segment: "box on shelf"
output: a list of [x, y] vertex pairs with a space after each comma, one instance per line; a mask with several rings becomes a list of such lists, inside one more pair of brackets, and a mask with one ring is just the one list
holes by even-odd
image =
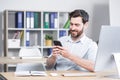
[[20, 47], [20, 39], [8, 39], [8, 48], [13, 48]]

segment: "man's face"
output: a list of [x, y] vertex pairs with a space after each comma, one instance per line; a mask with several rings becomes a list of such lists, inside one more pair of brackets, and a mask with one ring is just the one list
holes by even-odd
[[70, 31], [71, 37], [76, 38], [77, 38], [82, 34], [84, 29], [84, 25], [82, 21], [82, 18], [80, 17], [74, 17], [76, 18], [71, 18], [70, 23]]

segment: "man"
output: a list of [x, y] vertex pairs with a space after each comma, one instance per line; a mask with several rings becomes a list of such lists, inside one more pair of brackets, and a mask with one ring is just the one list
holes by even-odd
[[47, 60], [47, 67], [49, 68], [53, 68], [57, 70], [81, 70], [94, 71], [94, 64], [96, 56], [97, 50], [97, 44], [94, 42], [89, 38], [85, 35], [84, 31], [88, 26], [89, 16], [87, 12], [83, 10], [76, 10], [74, 11], [69, 14], [70, 22], [70, 27], [69, 34], [71, 35], [63, 37], [59, 39], [61, 42], [63, 46], [62, 47], [60, 46], [55, 46], [54, 45], [52, 54]]

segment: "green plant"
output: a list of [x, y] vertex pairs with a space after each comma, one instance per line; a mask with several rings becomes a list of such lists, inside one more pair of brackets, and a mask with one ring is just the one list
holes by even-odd
[[47, 34], [45, 36], [45, 40], [52, 40], [53, 38], [51, 35]]

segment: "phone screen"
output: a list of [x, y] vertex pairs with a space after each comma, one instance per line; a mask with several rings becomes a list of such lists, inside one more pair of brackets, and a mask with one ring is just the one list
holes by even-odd
[[61, 42], [59, 41], [54, 41], [54, 45], [58, 46], [62, 46]]

